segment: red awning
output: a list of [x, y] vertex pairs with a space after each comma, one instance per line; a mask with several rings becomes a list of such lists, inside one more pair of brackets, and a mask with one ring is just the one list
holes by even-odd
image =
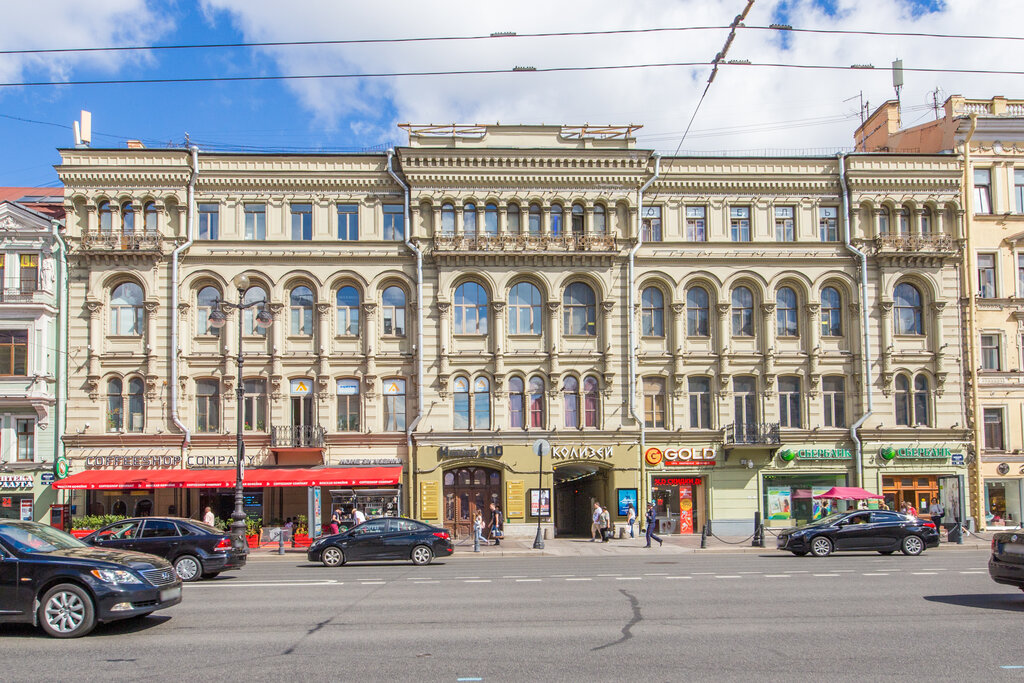
[[862, 488], [854, 487], [834, 487], [822, 494], [814, 496], [815, 499], [859, 500], [873, 499], [884, 500], [884, 496], [871, 493]]
[[[232, 488], [235, 484], [235, 470], [213, 469], [194, 470], [178, 469], [174, 470], [87, 470], [53, 482], [55, 489], [104, 490], [175, 488]], [[244, 485], [254, 487], [336, 486], [396, 486], [400, 480], [402, 468], [398, 466], [381, 467], [317, 468], [296, 469], [284, 468], [269, 468], [247, 469], [244, 476]]]

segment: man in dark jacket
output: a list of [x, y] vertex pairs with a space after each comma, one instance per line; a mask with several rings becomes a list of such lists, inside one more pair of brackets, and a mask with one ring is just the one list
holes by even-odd
[[663, 543], [662, 539], [654, 533], [657, 521], [657, 517], [655, 505], [653, 501], [648, 503], [647, 509], [646, 522], [647, 526], [646, 531], [646, 545], [643, 547], [650, 548], [652, 539], [658, 541], [660, 547]]
[[503, 516], [501, 510], [493, 503], [490, 504], [491, 518], [491, 525], [490, 533], [494, 540], [494, 545], [499, 546], [503, 535]]

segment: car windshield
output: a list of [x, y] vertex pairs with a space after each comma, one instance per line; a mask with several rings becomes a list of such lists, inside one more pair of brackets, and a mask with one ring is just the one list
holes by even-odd
[[51, 527], [40, 524], [29, 525], [0, 523], [0, 536], [18, 551], [26, 553], [47, 553], [59, 550], [90, 547], [88, 545], [70, 535]]
[[826, 526], [834, 524], [846, 516], [847, 513], [835, 513], [814, 521], [806, 526]]

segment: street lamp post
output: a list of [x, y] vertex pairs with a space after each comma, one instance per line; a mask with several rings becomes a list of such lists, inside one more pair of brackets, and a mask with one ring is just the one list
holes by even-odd
[[[228, 320], [220, 307], [227, 307], [238, 311], [238, 338], [236, 400], [237, 419], [236, 424], [236, 481], [234, 489], [234, 508], [231, 518], [230, 532], [233, 548], [247, 552], [246, 535], [246, 515], [244, 507], [244, 460], [245, 448], [243, 436], [244, 424], [244, 391], [243, 368], [244, 362], [242, 338], [244, 333], [243, 322], [243, 310], [265, 304], [265, 300], [254, 301], [246, 303], [244, 298], [250, 284], [248, 276], [238, 275], [233, 281], [238, 291], [238, 303], [220, 302], [209, 315], [209, 325], [217, 329], [222, 328]], [[256, 325], [261, 328], [269, 326], [273, 320], [272, 315], [263, 308], [256, 316]]]
[[536, 534], [532, 549], [544, 549], [545, 545], [543, 539], [541, 525], [541, 517], [543, 497], [543, 478], [542, 480], [543, 470], [542, 466], [544, 455], [549, 454], [551, 450], [551, 445], [547, 440], [541, 439], [537, 439], [532, 446], [533, 451], [538, 457], [538, 485], [537, 528]]

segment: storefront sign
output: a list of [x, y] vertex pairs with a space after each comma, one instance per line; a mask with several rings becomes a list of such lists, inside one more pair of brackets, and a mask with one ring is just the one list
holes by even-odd
[[506, 518], [521, 518], [525, 517], [525, 486], [523, 481], [506, 481]]
[[[133, 469], [181, 469], [182, 459], [180, 455], [150, 455], [121, 455], [89, 456], [83, 459], [84, 464], [87, 469], [112, 469], [116, 468]], [[192, 469], [234, 468], [236, 464], [236, 455], [190, 455], [185, 457], [185, 468]], [[245, 465], [252, 467], [257, 467], [255, 456], [246, 456]]]
[[359, 384], [358, 380], [350, 379], [339, 379], [337, 381], [336, 390], [338, 395], [359, 395]]
[[422, 517], [426, 519], [439, 519], [439, 489], [438, 482], [434, 481], [422, 481], [420, 484], [420, 509]]
[[715, 466], [716, 454], [714, 447], [694, 447], [661, 449], [657, 447], [649, 447], [644, 454], [645, 462], [652, 467], [661, 464], [668, 466]]
[[582, 446], [553, 446], [551, 454], [552, 458], [558, 460], [573, 460], [596, 459], [610, 460], [613, 456], [613, 446], [598, 447]]
[[33, 517], [33, 501], [30, 499], [22, 499], [20, 505], [20, 519], [24, 521], [32, 521]]
[[692, 486], [679, 486], [679, 506], [680, 510], [679, 525], [679, 532], [683, 534], [688, 534], [693, 533], [693, 491]]
[[31, 489], [33, 485], [33, 477], [29, 475], [0, 474], [0, 489], [14, 489], [18, 490], [25, 489]]
[[965, 459], [963, 453], [954, 453], [951, 457], [951, 464], [954, 466], [965, 466]]
[[702, 477], [652, 477], [652, 486], [694, 486], [702, 484]]
[[40, 476], [40, 483], [43, 485], [51, 485], [55, 481], [55, 477], [54, 473], [50, 472], [43, 472]]
[[310, 379], [292, 379], [290, 382], [290, 394], [294, 396], [305, 396], [310, 394], [313, 384]]
[[820, 449], [812, 449], [804, 448], [802, 449], [786, 449], [779, 452], [779, 456], [784, 462], [789, 462], [795, 459], [806, 460], [839, 460], [852, 459], [852, 453], [847, 449], [842, 448]]
[[952, 458], [953, 454], [951, 449], [943, 447], [909, 448], [905, 448], [883, 447], [880, 451], [880, 457], [886, 461], [890, 461], [895, 458], [906, 459], [939, 459]]
[[438, 458], [500, 458], [503, 454], [503, 448], [500, 444], [495, 446], [465, 447], [456, 447], [442, 446], [438, 448], [437, 455]]
[[63, 479], [70, 474], [70, 464], [65, 453], [61, 452], [57, 457], [55, 463], [55, 471], [57, 478]]

